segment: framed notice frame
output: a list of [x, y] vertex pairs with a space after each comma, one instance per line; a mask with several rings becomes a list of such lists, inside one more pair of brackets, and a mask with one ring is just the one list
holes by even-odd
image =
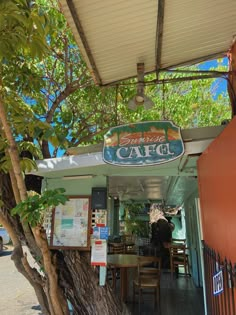
[[56, 207], [53, 211], [52, 216], [52, 222], [50, 244], [50, 248], [61, 249], [71, 249], [86, 250], [90, 250], [90, 242], [91, 220], [91, 196], [74, 196], [69, 198], [65, 205], [60, 205]]

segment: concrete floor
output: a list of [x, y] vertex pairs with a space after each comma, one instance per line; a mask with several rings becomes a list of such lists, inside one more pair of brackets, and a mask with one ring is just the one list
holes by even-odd
[[13, 262], [11, 259], [11, 253], [12, 249], [9, 245], [0, 256], [0, 282], [1, 286], [0, 301], [0, 315], [39, 315], [43, 314], [38, 310], [39, 305], [36, 297], [34, 292], [32, 288], [26, 279], [17, 271]]

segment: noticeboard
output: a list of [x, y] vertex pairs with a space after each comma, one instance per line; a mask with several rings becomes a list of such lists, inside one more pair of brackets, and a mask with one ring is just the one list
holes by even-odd
[[90, 242], [91, 220], [91, 198], [88, 196], [74, 196], [69, 198], [65, 205], [60, 205], [56, 207], [53, 211], [52, 218], [52, 224], [50, 242], [50, 248], [61, 249], [69, 249], [90, 250]]

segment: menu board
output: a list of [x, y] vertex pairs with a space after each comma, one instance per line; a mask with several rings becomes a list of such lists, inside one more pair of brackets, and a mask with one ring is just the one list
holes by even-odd
[[79, 196], [77, 197], [70, 197], [66, 204], [57, 206], [53, 211], [52, 224], [51, 236], [50, 241], [50, 248], [78, 249], [83, 250], [90, 250], [90, 241], [91, 219], [90, 197], [84, 196]]

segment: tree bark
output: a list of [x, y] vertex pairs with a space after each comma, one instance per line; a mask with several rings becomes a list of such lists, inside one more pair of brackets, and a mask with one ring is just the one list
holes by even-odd
[[[32, 285], [46, 315], [48, 314], [53, 315], [69, 315], [68, 305], [62, 299], [63, 295], [60, 292], [60, 287], [58, 286], [57, 275], [55, 264], [51, 261], [46, 240], [40, 232], [36, 229], [33, 230], [34, 236], [27, 222], [22, 222], [22, 226], [27, 243], [34, 257], [38, 257], [42, 261], [41, 255], [42, 257], [47, 279], [49, 281], [43, 282], [42, 277], [38, 274], [36, 269], [31, 268], [27, 262], [27, 259], [23, 255], [21, 243], [10, 228], [9, 226], [5, 226], [11, 232], [14, 242], [14, 248], [12, 258], [18, 271], [22, 273], [30, 283]], [[0, 117], [2, 129], [2, 134], [6, 136], [8, 143], [8, 150], [12, 165], [13, 171], [11, 175], [13, 180], [14, 190], [18, 202], [23, 201], [27, 198], [27, 192], [20, 166], [20, 159], [18, 149], [10, 127], [8, 123], [3, 101], [0, 95]], [[18, 196], [16, 189], [20, 190]], [[15, 179], [16, 179], [17, 188], [15, 184]]]
[[[3, 101], [0, 95], [0, 117], [2, 128], [2, 133], [5, 135], [8, 142], [8, 152], [11, 162], [13, 170], [10, 175], [13, 181], [12, 185], [14, 192], [16, 202], [23, 201], [27, 198], [27, 192], [25, 184], [22, 173], [20, 167], [20, 161], [18, 149], [10, 127], [8, 123]], [[23, 222], [22, 226], [23, 228], [27, 243], [31, 251], [35, 253], [39, 258], [41, 256], [40, 252], [37, 247], [30, 228], [28, 224]], [[18, 189], [18, 192], [15, 190]]]
[[74, 315], [125, 315], [131, 314], [130, 313], [126, 306], [114, 293], [111, 287], [107, 284], [104, 286], [99, 286], [99, 277], [98, 272], [94, 270], [90, 263], [90, 252], [81, 252], [73, 250], [67, 250], [62, 253], [58, 252], [59, 284], [64, 287], [66, 296], [73, 306]]
[[232, 112], [232, 116], [233, 118], [236, 114], [236, 36], [233, 40], [232, 44], [228, 52], [229, 67], [228, 82], [227, 87], [231, 105]]
[[[48, 304], [46, 299], [45, 298], [45, 294], [40, 283], [38, 272], [30, 267], [29, 265], [26, 257], [24, 257], [20, 239], [17, 235], [14, 225], [10, 224], [10, 222], [9, 217], [7, 220], [6, 213], [4, 216], [2, 209], [0, 211], [0, 222], [7, 230], [9, 234], [14, 247], [14, 249], [11, 258], [13, 261], [17, 270], [28, 280], [33, 287], [35, 291], [37, 297], [42, 309], [44, 315], [49, 315], [48, 308]], [[34, 281], [37, 277], [38, 281]]]
[[[0, 183], [2, 199], [4, 201], [6, 201], [5, 205], [1, 207], [0, 212], [0, 223], [5, 227], [8, 232], [12, 242], [14, 249], [11, 258], [13, 261], [17, 270], [27, 279], [34, 289], [38, 300], [41, 306], [44, 315], [50, 315], [48, 309], [48, 305], [46, 297], [42, 287], [40, 284], [41, 279], [39, 277], [37, 270], [32, 269], [29, 265], [26, 257], [23, 253], [22, 242], [25, 238], [23, 229], [17, 217], [12, 217], [9, 212], [15, 205], [14, 199], [13, 192], [11, 188], [11, 183], [8, 174], [0, 174]], [[34, 280], [37, 279], [37, 281]]]
[[16, 144], [15, 140], [13, 137], [11, 129], [8, 123], [3, 102], [1, 96], [0, 99], [0, 116], [2, 127], [8, 141], [8, 149], [9, 155], [11, 160], [14, 173], [17, 182], [17, 186], [20, 193], [20, 197], [22, 201], [26, 199], [27, 197], [27, 193], [25, 185], [20, 167], [20, 163], [19, 154]]
[[48, 286], [50, 289], [48, 292], [48, 296], [50, 299], [52, 305], [51, 310], [51, 315], [69, 315], [69, 311], [68, 309], [67, 302], [64, 297], [65, 296], [61, 293], [61, 289], [58, 285], [58, 277], [56, 267], [56, 259], [52, 263], [52, 258], [51, 253], [48, 247], [47, 239], [45, 231], [40, 227], [32, 228], [33, 232], [36, 242], [42, 253], [43, 259], [43, 263], [47, 276]]

